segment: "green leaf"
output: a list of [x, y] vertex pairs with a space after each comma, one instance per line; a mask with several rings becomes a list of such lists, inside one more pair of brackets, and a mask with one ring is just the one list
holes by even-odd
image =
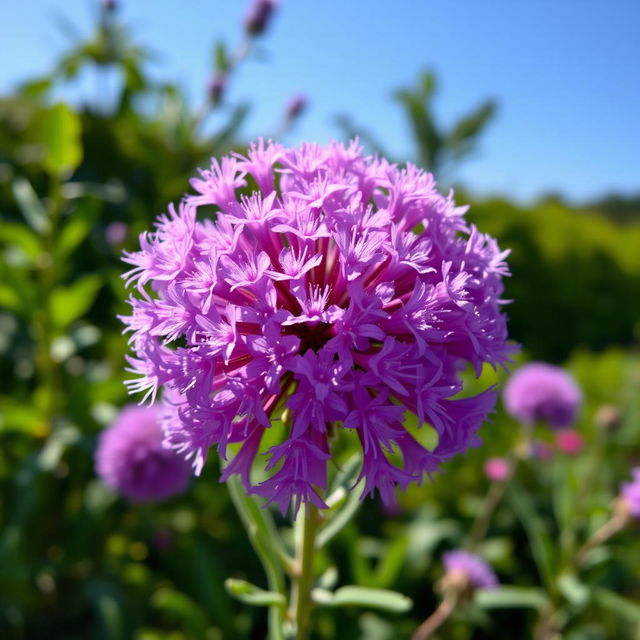
[[15, 179], [12, 186], [17, 205], [28, 224], [40, 235], [46, 233], [50, 225], [49, 219], [46, 212], [28, 179], [18, 177]]
[[475, 596], [475, 603], [483, 609], [506, 608], [528, 608], [539, 609], [543, 607], [547, 604], [547, 599], [542, 589], [532, 587], [504, 586], [494, 590], [479, 590]]
[[347, 462], [334, 481], [334, 487], [327, 501], [331, 507], [326, 520], [327, 524], [320, 529], [316, 542], [316, 547], [321, 548], [346, 526], [361, 506], [361, 494], [364, 485], [363, 481], [354, 487], [361, 465], [361, 455], [354, 455]]
[[560, 591], [570, 603], [577, 607], [581, 608], [585, 606], [590, 598], [590, 591], [589, 587], [579, 581], [579, 580], [575, 574], [563, 573], [558, 579], [557, 583]]
[[548, 589], [555, 590], [555, 586], [553, 566], [557, 566], [554, 556], [554, 546], [545, 523], [536, 512], [531, 497], [516, 483], [512, 482], [508, 491], [509, 499], [516, 514], [520, 519], [527, 534], [532, 553], [541, 577]]
[[103, 283], [98, 275], [92, 274], [81, 277], [68, 287], [59, 287], [52, 292], [51, 299], [51, 313], [54, 324], [57, 328], [63, 330], [86, 313], [93, 303]]
[[225, 587], [230, 595], [244, 603], [255, 606], [276, 606], [283, 607], [287, 604], [284, 594], [273, 591], [266, 591], [246, 581], [242, 580], [229, 578], [225, 582]]
[[496, 111], [496, 104], [490, 100], [482, 104], [457, 122], [449, 137], [449, 143], [452, 148], [460, 153], [468, 151], [474, 138], [478, 136], [494, 116]]
[[229, 59], [227, 54], [226, 47], [223, 42], [218, 42], [215, 47], [214, 56], [214, 66], [216, 71], [222, 74], [226, 74], [229, 69]]
[[23, 301], [18, 291], [3, 283], [0, 283], [0, 308], [8, 309], [17, 313], [20, 313], [24, 311]]
[[18, 313], [26, 319], [30, 320], [37, 309], [38, 300], [36, 286], [32, 278], [28, 277], [29, 274], [23, 270], [6, 268], [3, 272], [2, 277], [3, 282], [0, 282], [0, 305], [10, 309]]
[[340, 588], [333, 593], [319, 589], [314, 590], [312, 597], [319, 606], [338, 607], [355, 606], [378, 609], [400, 613], [408, 611], [412, 606], [411, 599], [395, 591], [349, 585]]
[[65, 199], [76, 199], [80, 198], [91, 197], [113, 203], [120, 203], [125, 200], [127, 193], [125, 187], [119, 182], [115, 181], [111, 181], [106, 183], [80, 182], [67, 182], [62, 187], [62, 194]]
[[60, 259], [64, 258], [71, 254], [80, 244], [85, 239], [92, 227], [92, 217], [80, 215], [73, 215], [61, 230], [56, 243], [55, 249], [56, 257]]
[[190, 598], [186, 594], [167, 588], [161, 588], [152, 595], [151, 600], [151, 605], [155, 608], [172, 614], [179, 619], [183, 626], [190, 631], [193, 637], [201, 638], [205, 638], [208, 625], [208, 620], [204, 611]]
[[42, 141], [44, 149], [43, 168], [52, 175], [64, 176], [72, 173], [82, 161], [83, 152], [81, 140], [81, 122], [79, 116], [65, 104], [60, 103], [52, 107], [44, 116], [42, 132]]
[[30, 229], [23, 224], [10, 222], [1, 221], [0, 224], [0, 241], [8, 246], [16, 246], [20, 248], [24, 254], [33, 259], [40, 254], [41, 249], [41, 245], [37, 235], [33, 233]]
[[387, 587], [393, 583], [404, 565], [409, 541], [407, 535], [403, 535], [394, 538], [389, 544], [378, 566], [374, 575], [374, 586], [382, 588]]
[[101, 637], [105, 637], [111, 640], [123, 640], [125, 637], [125, 626], [120, 595], [115, 585], [108, 581], [99, 579], [95, 579], [90, 582], [85, 589], [89, 600], [92, 604], [96, 612], [99, 623], [101, 627]]
[[593, 592], [593, 600], [601, 607], [608, 610], [617, 615], [631, 622], [640, 624], [640, 604], [622, 596], [614, 592], [604, 588], [595, 588]]

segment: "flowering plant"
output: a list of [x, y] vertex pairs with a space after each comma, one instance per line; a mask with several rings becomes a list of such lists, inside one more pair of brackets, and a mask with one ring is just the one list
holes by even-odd
[[[505, 319], [500, 309], [506, 252], [464, 220], [465, 209], [438, 193], [432, 176], [410, 165], [403, 170], [381, 158], [364, 158], [357, 144], [305, 145], [294, 150], [262, 141], [251, 146], [248, 153], [217, 160], [191, 184], [197, 192], [159, 218], [155, 232], [141, 234], [141, 250], [124, 257], [134, 268], [126, 274], [128, 284], [137, 284], [130, 299], [133, 314], [123, 319], [132, 335], [131, 369], [138, 377], [128, 385], [153, 400], [162, 385], [167, 391], [166, 443], [192, 460], [199, 474], [212, 444], [226, 460], [230, 443], [243, 444], [222, 475], [239, 474], [248, 490], [267, 497], [285, 511], [291, 500], [323, 507], [332, 437], [337, 431], [357, 434], [363, 454], [361, 475], [366, 495], [377, 489], [386, 503], [393, 500], [394, 490], [435, 471], [441, 462], [479, 443], [476, 432], [495, 404], [494, 390], [461, 399], [460, 366], [470, 362], [478, 375], [484, 363], [503, 364], [509, 355]], [[276, 419], [287, 423], [286, 439], [269, 450], [268, 478], [255, 486], [250, 473], [264, 433]], [[438, 433], [434, 451], [424, 448], [402, 424], [406, 411], [416, 415], [421, 428], [427, 421]], [[215, 219], [196, 220], [199, 207], [214, 207]], [[401, 453], [403, 464], [398, 466], [389, 459], [394, 450]]]

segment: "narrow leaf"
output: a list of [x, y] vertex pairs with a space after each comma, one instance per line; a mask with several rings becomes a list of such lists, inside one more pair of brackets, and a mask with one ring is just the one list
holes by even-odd
[[483, 609], [504, 608], [528, 608], [539, 609], [543, 607], [547, 604], [547, 599], [544, 593], [541, 589], [532, 587], [505, 586], [495, 590], [479, 590], [476, 594], [475, 599], [475, 603]]
[[27, 223], [39, 234], [45, 234], [49, 228], [49, 220], [46, 212], [28, 179], [18, 177], [15, 179], [12, 186], [15, 199], [18, 206]]
[[314, 596], [317, 604], [323, 606], [338, 607], [355, 606], [378, 609], [400, 613], [408, 611], [412, 606], [412, 600], [402, 594], [391, 590], [362, 587], [350, 585], [340, 588], [331, 595], [329, 591], [319, 590]]
[[246, 581], [242, 580], [229, 578], [225, 582], [225, 586], [229, 594], [240, 601], [253, 606], [277, 606], [282, 607], [286, 605], [286, 599], [283, 594], [273, 591], [266, 591]]
[[65, 104], [59, 103], [50, 109], [45, 115], [43, 120], [42, 139], [44, 150], [43, 167], [51, 174], [61, 176], [70, 174], [81, 162], [83, 153], [81, 141], [81, 124], [79, 116]]
[[59, 287], [52, 292], [51, 299], [51, 312], [53, 321], [57, 328], [64, 329], [85, 314], [92, 305], [102, 284], [102, 280], [98, 275], [92, 274], [80, 278], [71, 285], [66, 287]]
[[640, 624], [640, 604], [622, 596], [610, 590], [603, 588], [595, 588], [593, 595], [594, 601], [601, 607], [608, 610], [617, 615], [631, 622]]

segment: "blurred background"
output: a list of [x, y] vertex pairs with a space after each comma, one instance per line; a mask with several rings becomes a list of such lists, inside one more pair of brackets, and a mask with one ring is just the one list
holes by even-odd
[[[120, 257], [171, 203], [179, 201], [196, 169], [262, 135], [290, 143], [359, 137], [366, 149], [402, 162], [411, 160], [435, 173], [443, 190], [454, 186], [458, 204], [471, 204], [469, 218], [511, 251], [507, 293], [511, 335], [523, 348], [515, 366], [534, 359], [561, 365], [575, 376], [586, 398], [575, 428], [581, 443], [568, 448], [544, 425], [537, 430], [538, 458], [530, 447], [479, 548], [511, 590], [471, 603], [439, 632], [444, 639], [537, 637], [551, 609], [558, 634], [570, 638], [636, 638], [640, 627], [640, 543], [633, 523], [599, 550], [584, 568], [573, 561], [582, 543], [610, 517], [612, 501], [640, 458], [640, 145], [639, 106], [640, 6], [633, 0], [599, 3], [578, 0], [486, 3], [280, 2], [263, 21], [255, 19], [250, 2], [111, 2], [30, 0], [3, 12], [0, 44], [0, 638], [263, 638], [266, 614], [232, 601], [222, 586], [227, 575], [265, 582], [212, 461], [186, 493], [160, 504], [131, 504], [96, 479], [93, 458], [98, 434], [129, 401], [123, 384], [126, 346], [117, 314], [127, 312]], [[371, 500], [331, 544], [330, 553], [341, 569], [340, 581], [401, 590], [415, 600], [410, 614], [396, 615], [348, 609], [318, 614], [317, 638], [404, 638], [436, 605], [441, 551], [459, 546], [481, 510], [490, 481], [482, 469], [489, 456], [509, 456], [522, 445], [522, 428], [500, 406], [492, 424], [483, 427], [485, 446], [447, 465], [446, 472], [400, 497], [400, 506], [391, 514]], [[487, 370], [476, 384], [503, 383], [509, 374]]]

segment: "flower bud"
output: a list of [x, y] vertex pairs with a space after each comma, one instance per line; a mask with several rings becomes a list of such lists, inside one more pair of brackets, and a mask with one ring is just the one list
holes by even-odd
[[576, 455], [582, 452], [585, 444], [584, 437], [578, 431], [571, 429], [563, 429], [556, 434], [556, 444], [559, 450], [564, 453], [571, 456]]
[[251, 6], [245, 20], [245, 28], [247, 33], [252, 36], [257, 36], [264, 33], [268, 26], [272, 15], [277, 6], [276, 0], [255, 0]]
[[503, 482], [508, 479], [511, 473], [511, 465], [507, 459], [499, 457], [489, 458], [485, 463], [484, 468], [485, 475], [491, 480], [497, 482]]
[[594, 418], [596, 424], [601, 428], [610, 431], [615, 430], [620, 424], [622, 416], [620, 408], [612, 404], [604, 404], [599, 407]]
[[208, 88], [209, 98], [213, 105], [219, 105], [222, 101], [226, 87], [226, 76], [219, 74], [215, 74], [210, 80]]
[[444, 553], [443, 560], [445, 572], [440, 585], [444, 593], [453, 591], [459, 595], [471, 595], [476, 589], [494, 589], [498, 587], [498, 580], [491, 566], [481, 557], [473, 553], [461, 549]]
[[285, 114], [286, 120], [290, 122], [298, 118], [301, 114], [307, 107], [307, 101], [306, 96], [299, 94], [291, 99], [287, 106]]

